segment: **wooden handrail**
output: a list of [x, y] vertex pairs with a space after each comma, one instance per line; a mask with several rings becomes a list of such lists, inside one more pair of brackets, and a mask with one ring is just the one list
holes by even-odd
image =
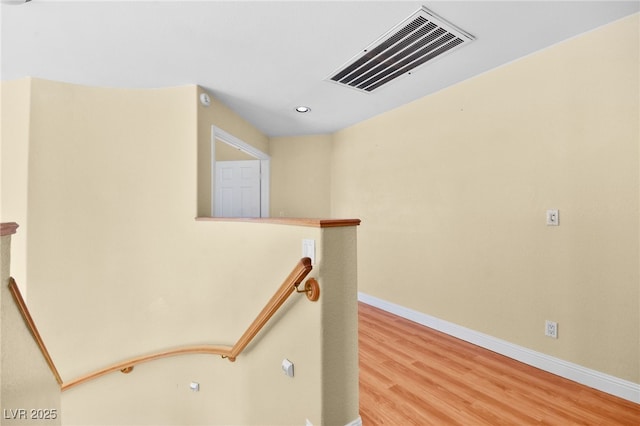
[[61, 390], [64, 391], [85, 382], [95, 379], [112, 372], [119, 371], [126, 373], [130, 372], [133, 368], [136, 365], [158, 359], [175, 356], [189, 354], [205, 354], [220, 355], [227, 358], [230, 354], [232, 348], [228, 346], [202, 345], [197, 345], [172, 349], [146, 355], [135, 357], [109, 366], [88, 374], [76, 378], [61, 385]]
[[301, 259], [277, 291], [272, 297], [260, 313], [233, 347], [229, 358], [232, 362], [238, 356], [288, 298], [312, 269], [311, 259], [307, 257]]
[[196, 217], [195, 220], [201, 222], [244, 222], [260, 224], [274, 224], [311, 227], [321, 228], [338, 227], [359, 226], [362, 220], [358, 219], [327, 219], [305, 218], [270, 217], [265, 218], [219, 217]]
[[63, 382], [47, 349], [30, 314], [19, 289], [14, 279], [10, 276], [9, 281], [9, 288], [15, 302], [31, 334], [38, 346], [50, 369], [59, 385], [62, 386]]
[[[161, 358], [187, 354], [210, 354], [219, 355], [232, 361], [240, 354], [299, 285], [312, 269], [311, 260], [306, 257], [301, 259], [260, 313], [233, 347], [225, 346], [207, 345], [191, 346], [162, 351], [152, 354], [135, 357], [109, 366], [79, 377], [61, 385], [61, 390], [64, 391], [80, 384], [97, 378], [112, 372], [120, 370], [124, 373], [130, 372], [135, 365]], [[317, 300], [318, 287], [311, 289], [306, 287], [300, 292], [311, 293], [315, 292], [316, 298], [311, 300]]]

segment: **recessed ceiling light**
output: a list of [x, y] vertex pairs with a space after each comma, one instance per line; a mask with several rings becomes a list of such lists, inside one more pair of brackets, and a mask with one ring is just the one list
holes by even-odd
[[300, 113], [307, 113], [311, 111], [311, 109], [309, 107], [305, 106], [299, 106], [295, 108], [296, 111]]

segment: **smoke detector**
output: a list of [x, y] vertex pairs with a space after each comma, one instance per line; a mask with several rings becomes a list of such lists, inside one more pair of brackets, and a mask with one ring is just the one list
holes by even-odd
[[332, 82], [365, 92], [369, 93], [402, 76], [414, 71], [419, 67], [446, 53], [451, 52], [473, 41], [474, 37], [457, 27], [447, 22], [424, 7], [422, 7], [368, 46], [333, 73], [326, 79]]

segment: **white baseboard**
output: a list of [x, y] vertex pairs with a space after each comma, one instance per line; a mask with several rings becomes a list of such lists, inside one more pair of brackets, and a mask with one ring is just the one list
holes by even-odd
[[636, 403], [640, 403], [640, 384], [622, 379], [541, 353], [440, 319], [413, 310], [360, 292], [358, 292], [358, 300], [386, 311], [476, 345], [485, 348], [521, 362], [579, 383]]
[[[360, 416], [359, 417], [345, 425], [346, 426], [362, 426], [362, 420]], [[313, 426], [313, 425], [309, 419], [306, 419], [306, 426]]]
[[352, 421], [346, 425], [344, 426], [362, 426], [362, 421], [361, 417], [358, 417], [358, 418]]

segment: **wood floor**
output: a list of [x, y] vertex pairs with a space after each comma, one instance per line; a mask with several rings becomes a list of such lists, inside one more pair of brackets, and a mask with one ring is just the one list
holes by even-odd
[[359, 304], [360, 386], [360, 413], [364, 426], [383, 425], [535, 425], [640, 425], [640, 405], [600, 392], [470, 344], [364, 304]]

